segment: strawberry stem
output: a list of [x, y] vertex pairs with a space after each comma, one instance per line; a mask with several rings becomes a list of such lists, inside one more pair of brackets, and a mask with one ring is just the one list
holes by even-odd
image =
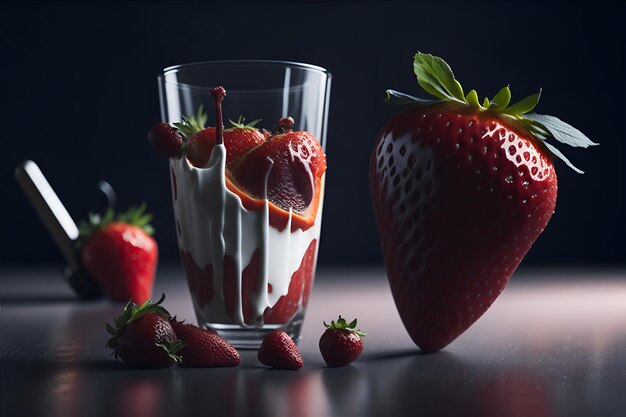
[[224, 128], [223, 124], [222, 103], [223, 99], [226, 95], [226, 92], [224, 88], [220, 86], [218, 86], [211, 89], [211, 94], [214, 100], [215, 105], [216, 125], [216, 144], [223, 144], [223, 134]]
[[230, 119], [229, 120], [230, 123], [232, 127], [230, 129], [236, 128], [243, 129], [256, 130], [257, 128], [255, 127], [258, 123], [262, 121], [262, 119], [257, 119], [252, 121], [248, 123], [245, 122], [245, 117], [241, 115], [240, 115], [237, 121], [236, 122]]
[[356, 328], [357, 324], [357, 320], [356, 318], [349, 323], [340, 315], [338, 319], [335, 323], [334, 319], [330, 324], [323, 322], [324, 326], [329, 329], [344, 330], [352, 332], [356, 334], [361, 337], [365, 337], [366, 333], [362, 332], [361, 330]]
[[89, 237], [99, 230], [114, 222], [126, 223], [141, 228], [146, 234], [150, 235], [154, 234], [154, 229], [150, 223], [153, 217], [151, 213], [146, 213], [147, 206], [145, 202], [138, 206], [134, 206], [125, 212], [121, 213], [117, 213], [110, 207], [102, 214], [95, 214], [90, 212], [88, 216], [88, 221], [81, 221], [79, 225], [79, 237], [77, 241], [77, 246], [79, 250]]
[[204, 130], [208, 118], [201, 104], [197, 110], [196, 115], [192, 116], [183, 116], [181, 122], [173, 123], [173, 124], [178, 130], [182, 137], [185, 139], [200, 131]]

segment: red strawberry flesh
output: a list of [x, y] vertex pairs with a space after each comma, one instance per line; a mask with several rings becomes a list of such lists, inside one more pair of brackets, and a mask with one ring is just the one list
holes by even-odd
[[280, 230], [284, 228], [287, 222], [289, 210], [293, 210], [292, 231], [302, 227], [304, 231], [313, 225], [317, 214], [322, 188], [322, 177], [326, 169], [326, 161], [324, 153], [316, 138], [307, 131], [281, 133], [266, 141], [240, 159], [232, 168], [231, 189], [242, 197], [243, 206], [249, 209], [259, 209], [266, 197], [272, 205], [272, 217], [269, 222]]

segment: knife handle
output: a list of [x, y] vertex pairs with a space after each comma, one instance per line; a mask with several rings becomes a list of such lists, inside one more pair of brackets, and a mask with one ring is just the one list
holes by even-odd
[[30, 160], [26, 160], [16, 168], [15, 175], [18, 183], [34, 208], [40, 218], [59, 249], [71, 268], [75, 269], [78, 265], [75, 248], [75, 240], [79, 237], [79, 232], [76, 224], [58, 197], [35, 162]]

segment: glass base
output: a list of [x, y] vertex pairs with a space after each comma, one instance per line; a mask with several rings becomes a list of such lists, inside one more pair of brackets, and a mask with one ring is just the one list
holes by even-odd
[[286, 324], [268, 324], [258, 327], [243, 327], [233, 324], [211, 323], [202, 323], [203, 327], [216, 331], [219, 335], [225, 339], [234, 347], [238, 349], [259, 349], [264, 337], [272, 331], [278, 329], [282, 330], [288, 334], [297, 344], [300, 339], [300, 333], [304, 317], [304, 312], [300, 311]]

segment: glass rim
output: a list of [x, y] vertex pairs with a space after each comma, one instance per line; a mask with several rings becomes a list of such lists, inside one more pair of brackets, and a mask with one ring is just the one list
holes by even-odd
[[195, 84], [168, 81], [166, 78], [167, 75], [188, 69], [206, 66], [207, 67], [222, 65], [252, 65], [256, 64], [280, 67], [294, 67], [300, 69], [312, 71], [326, 75], [328, 79], [332, 79], [332, 74], [326, 69], [320, 66], [311, 64], [292, 61], [276, 60], [259, 60], [223, 60], [201, 61], [175, 65], [163, 68], [158, 77], [165, 84], [181, 86], [181, 87], [195, 89], [205, 89], [208, 87]]

